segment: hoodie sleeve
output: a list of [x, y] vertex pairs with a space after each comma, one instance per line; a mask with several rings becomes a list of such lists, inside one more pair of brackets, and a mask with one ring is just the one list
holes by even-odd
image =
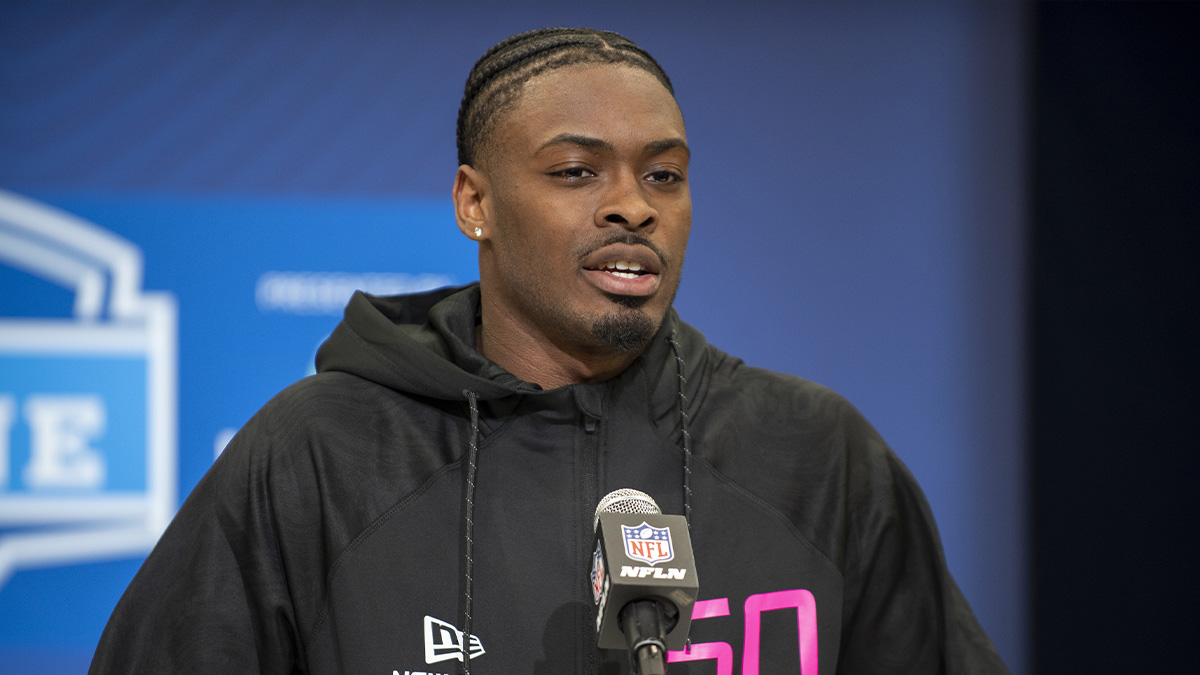
[[883, 446], [879, 457], [873, 457], [861, 476], [851, 477], [850, 502], [858, 507], [851, 509], [843, 635], [838, 672], [844, 674], [917, 673], [988, 674], [1009, 672], [950, 574], [931, 510], [914, 477], [891, 450]]
[[96, 675], [106, 673], [191, 673], [252, 672], [270, 674], [296, 672], [298, 638], [275, 533], [266, 469], [271, 455], [264, 439], [253, 431], [253, 421], [234, 439], [188, 498], [120, 600], [103, 633], [89, 672]]

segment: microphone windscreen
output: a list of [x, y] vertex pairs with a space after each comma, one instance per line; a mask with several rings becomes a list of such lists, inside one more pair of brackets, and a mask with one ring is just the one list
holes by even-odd
[[647, 494], [639, 490], [628, 488], [621, 488], [611, 492], [601, 499], [596, 508], [594, 516], [593, 530], [598, 524], [600, 515], [604, 513], [627, 514], [645, 514], [656, 515], [661, 514], [661, 510], [655, 501]]

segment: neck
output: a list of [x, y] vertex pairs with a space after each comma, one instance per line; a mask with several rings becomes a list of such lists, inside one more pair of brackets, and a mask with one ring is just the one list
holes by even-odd
[[481, 325], [476, 328], [476, 346], [479, 352], [520, 379], [537, 384], [546, 390], [573, 384], [599, 382], [615, 377], [627, 369], [640, 354], [608, 349], [569, 348], [537, 331], [533, 327], [502, 312], [488, 312], [486, 302], [483, 308]]

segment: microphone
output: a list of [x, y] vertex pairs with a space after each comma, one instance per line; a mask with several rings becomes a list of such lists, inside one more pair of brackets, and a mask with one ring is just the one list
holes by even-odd
[[637, 675], [665, 675], [666, 650], [684, 649], [691, 620], [691, 610], [699, 590], [687, 521], [683, 516], [664, 515], [650, 496], [638, 490], [624, 488], [609, 493], [598, 504], [594, 519], [594, 550], [590, 580], [596, 612], [597, 646], [608, 649], [626, 647]]

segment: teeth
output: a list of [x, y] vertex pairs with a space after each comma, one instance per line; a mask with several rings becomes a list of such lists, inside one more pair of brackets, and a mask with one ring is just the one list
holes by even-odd
[[607, 273], [620, 278], [631, 279], [635, 279], [639, 278], [644, 270], [643, 266], [636, 262], [624, 261], [613, 261], [604, 264], [601, 269]]

